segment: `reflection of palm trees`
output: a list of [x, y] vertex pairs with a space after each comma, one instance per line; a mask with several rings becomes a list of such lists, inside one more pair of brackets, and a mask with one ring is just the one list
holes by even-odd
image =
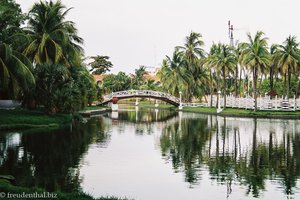
[[[243, 130], [242, 125], [240, 121], [232, 120], [213, 116], [209, 116], [205, 119], [201, 118], [197, 119], [183, 119], [181, 122], [181, 130], [179, 130], [179, 122], [168, 125], [164, 128], [160, 139], [161, 149], [164, 159], [171, 161], [175, 172], [183, 171], [185, 175], [185, 180], [192, 185], [198, 184], [201, 179], [200, 171], [203, 164], [207, 165], [212, 179], [227, 185], [227, 196], [231, 193], [231, 186], [233, 182], [239, 182], [243, 185], [247, 186], [247, 194], [251, 194], [255, 197], [259, 197], [261, 192], [265, 189], [266, 181], [270, 179], [277, 179], [284, 189], [284, 193], [288, 195], [292, 194], [300, 175], [300, 134], [290, 132], [287, 128], [285, 132], [281, 133], [271, 128], [267, 138], [262, 132], [263, 129], [257, 128], [264, 124], [263, 120], [253, 119], [252, 123], [249, 119]], [[251, 129], [252, 131], [250, 145], [247, 138]], [[281, 126], [278, 123], [272, 126]], [[291, 121], [290, 123], [296, 123], [296, 121]], [[287, 127], [292, 127], [289, 123]], [[209, 126], [206, 125], [209, 121]], [[280, 135], [283, 134], [283, 139]], [[294, 128], [294, 131], [298, 129]]]
[[162, 135], [160, 140], [161, 144], [162, 154], [166, 160], [171, 160], [175, 171], [184, 171], [185, 175], [185, 180], [191, 184], [197, 184], [200, 177], [199, 169], [202, 163], [205, 143], [209, 138], [209, 132], [206, 126], [207, 122], [207, 119], [182, 119], [181, 124], [181, 131], [179, 131], [179, 121], [170, 126], [165, 127], [163, 130]]

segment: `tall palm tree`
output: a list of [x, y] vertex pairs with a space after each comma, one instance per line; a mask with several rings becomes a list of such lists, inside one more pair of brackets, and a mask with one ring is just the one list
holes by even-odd
[[242, 78], [243, 67], [242, 64], [242, 54], [241, 52], [242, 50], [240, 45], [238, 45], [234, 50], [235, 55], [237, 63], [236, 62], [235, 73], [235, 97], [238, 97], [240, 94], [240, 89]]
[[[216, 81], [214, 78], [215, 71], [214, 60], [215, 55], [217, 52], [217, 45], [215, 44], [213, 44], [210, 49], [210, 51], [206, 59], [205, 67], [209, 70], [209, 76], [210, 84], [209, 82], [210, 94], [210, 107], [212, 107], [213, 99], [213, 93], [214, 89], [213, 85], [215, 81], [217, 84], [217, 92], [219, 89], [219, 82], [218, 78]], [[219, 101], [219, 96], [217, 94], [217, 105]], [[215, 106], [218, 107], [218, 105]]]
[[161, 69], [158, 73], [158, 77], [159, 75], [164, 90], [178, 97], [180, 90], [182, 93], [183, 100], [188, 100], [190, 99], [192, 94], [188, 92], [189, 83], [192, 82], [193, 78], [191, 72], [187, 70], [188, 69], [184, 67], [184, 62], [183, 58], [182, 53], [175, 49], [171, 58], [167, 56], [163, 61]]
[[267, 39], [268, 38], [264, 37], [264, 33], [260, 31], [258, 31], [253, 38], [250, 33], [247, 34], [249, 42], [247, 43], [241, 43], [242, 47], [243, 51], [242, 50], [243, 64], [252, 72], [253, 84], [253, 91], [254, 101], [255, 105], [254, 110], [257, 111], [257, 83], [258, 75], [264, 73], [267, 67], [271, 65], [271, 60], [270, 55], [268, 51], [268, 46]]
[[270, 50], [271, 60], [271, 64], [269, 68], [269, 76], [270, 88], [270, 92], [273, 93], [275, 92], [274, 87], [274, 77], [275, 79], [278, 73], [279, 68], [278, 66], [278, 62], [276, 62], [275, 54], [277, 50], [278, 46], [279, 45], [274, 44], [272, 45], [271, 46]]
[[[34, 77], [32, 73], [32, 66], [29, 60], [25, 56], [18, 52], [12, 49], [9, 45], [5, 44], [0, 44], [0, 89], [1, 93], [0, 94], [0, 98], [11, 98], [15, 98], [20, 88], [23, 91], [27, 90], [35, 86], [35, 81]], [[11, 92], [11, 94], [7, 93]]]
[[202, 47], [204, 46], [204, 42], [201, 40], [202, 36], [200, 33], [193, 32], [192, 31], [188, 37], [187, 35], [184, 46], [177, 46], [176, 49], [183, 54], [184, 62], [181, 64], [184, 64], [187, 69], [193, 76], [193, 80], [187, 84], [190, 86], [188, 87], [189, 91], [192, 95], [190, 96], [198, 95], [199, 91], [196, 89], [199, 89], [201, 82], [202, 84], [201, 77], [198, 75], [204, 74], [201, 68], [201, 63], [200, 59], [204, 57], [205, 56], [205, 52], [203, 48]]
[[65, 18], [68, 13], [70, 9], [66, 9], [64, 5], [62, 5], [61, 1], [53, 2], [40, 1], [39, 3], [35, 3], [29, 13], [28, 27], [25, 29], [26, 33], [27, 42], [24, 47], [24, 54], [30, 58], [34, 63], [39, 64], [47, 62], [64, 64], [65, 66], [69, 66], [80, 63], [80, 57], [84, 50], [79, 45], [83, 43], [83, 39], [77, 35], [77, 30], [74, 23], [70, 21], [66, 21]]
[[224, 107], [226, 107], [226, 106], [227, 84], [226, 79], [230, 74], [233, 74], [233, 72], [237, 64], [237, 60], [235, 54], [234, 49], [227, 45], [218, 43], [214, 48], [215, 48], [213, 53], [211, 57], [211, 64], [215, 66], [215, 69], [218, 75], [218, 77], [222, 76], [223, 82], [223, 89], [224, 103]]
[[281, 66], [281, 71], [284, 78], [284, 82], [286, 90], [285, 96], [289, 97], [291, 88], [291, 76], [293, 72], [296, 72], [298, 65], [299, 67], [300, 59], [300, 53], [299, 44], [297, 41], [295, 36], [290, 36], [284, 41], [283, 45], [278, 45], [278, 47], [275, 53], [275, 59], [278, 64], [278, 66]]

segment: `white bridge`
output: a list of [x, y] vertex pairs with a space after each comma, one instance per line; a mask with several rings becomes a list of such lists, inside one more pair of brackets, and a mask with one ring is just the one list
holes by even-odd
[[175, 106], [179, 106], [181, 103], [181, 99], [169, 94], [157, 91], [147, 90], [127, 90], [129, 91], [124, 91], [114, 92], [108, 95], [105, 95], [102, 102], [99, 104], [106, 104], [112, 102], [113, 98], [117, 98], [119, 101], [120, 99], [135, 98], [140, 97], [158, 99], [164, 101]]
[[[134, 98], [149, 98], [158, 99], [166, 102], [182, 109], [184, 107], [209, 107], [209, 102], [211, 102], [209, 95], [207, 99], [207, 102], [197, 103], [182, 102], [181, 97], [179, 98], [169, 94], [163, 92], [148, 90], [130, 90], [124, 91], [114, 92], [108, 95], [105, 95], [103, 101], [99, 104], [106, 104], [112, 102], [115, 97], [117, 101], [121, 99]], [[258, 97], [257, 102], [258, 110], [274, 110], [293, 111], [300, 110], [300, 98], [296, 98], [296, 97], [288, 99], [283, 98], [279, 98], [271, 99], [269, 95], [264, 97]], [[219, 99], [219, 106], [223, 108], [230, 108], [254, 109], [254, 100], [251, 96], [237, 98], [232, 95], [227, 95], [227, 102], [225, 107], [224, 104], [224, 98], [220, 94]], [[217, 103], [217, 96], [213, 96], [212, 103], [212, 107], [216, 107]]]

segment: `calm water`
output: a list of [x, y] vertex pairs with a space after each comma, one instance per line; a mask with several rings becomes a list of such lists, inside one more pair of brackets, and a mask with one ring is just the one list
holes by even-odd
[[44, 130], [39, 130], [4, 133], [0, 133], [0, 174], [11, 174], [17, 178], [17, 183], [21, 185], [44, 187], [51, 191], [59, 190], [66, 191], [82, 190], [91, 194], [96, 197], [110, 195], [133, 198], [137, 200], [169, 199], [175, 200], [190, 199], [230, 199], [234, 200], [247, 199], [300, 199], [300, 120], [279, 120], [220, 117], [199, 114], [185, 113], [179, 113], [163, 110], [137, 110], [130, 108], [126, 110], [107, 114], [90, 119], [87, 124], [74, 124], [58, 131]]

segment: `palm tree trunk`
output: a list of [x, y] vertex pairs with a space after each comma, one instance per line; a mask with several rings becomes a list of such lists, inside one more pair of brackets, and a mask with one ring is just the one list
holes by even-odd
[[290, 95], [291, 85], [291, 69], [289, 65], [288, 68], [288, 81], [287, 85], [288, 83], [287, 92], [287, 97], [288, 99]]
[[217, 79], [217, 97], [216, 108], [218, 108], [220, 102], [218, 101], [220, 101], [219, 97], [220, 85], [219, 80], [219, 76]]
[[238, 89], [238, 65], [236, 65], [235, 81], [235, 97], [238, 97], [238, 92], [239, 94]]
[[286, 83], [287, 85], [287, 81], [286, 78], [287, 80], [287, 75], [288, 74], [284, 73], [284, 99], [287, 95], [287, 91], [286, 90], [287, 86]]
[[238, 92], [238, 96], [240, 96], [240, 91], [242, 79], [241, 77], [242, 75], [242, 69], [240, 70], [239, 81]]
[[224, 102], [224, 110], [226, 107], [226, 86], [227, 88], [226, 82], [225, 69], [223, 69], [223, 82], [224, 80], [223, 85], [224, 89], [223, 87]]
[[270, 91], [273, 91], [274, 89], [274, 79], [273, 66], [271, 66], [270, 69], [270, 75], [269, 73], [270, 77], [269, 76], [270, 83]]
[[253, 70], [253, 93], [255, 106], [254, 107], [254, 111], [257, 111], [257, 72], [255, 67]]
[[212, 73], [210, 69], [210, 109], [212, 106], [213, 101], [212, 97], [213, 99], [213, 93], [212, 95], [213, 91], [212, 78]]

